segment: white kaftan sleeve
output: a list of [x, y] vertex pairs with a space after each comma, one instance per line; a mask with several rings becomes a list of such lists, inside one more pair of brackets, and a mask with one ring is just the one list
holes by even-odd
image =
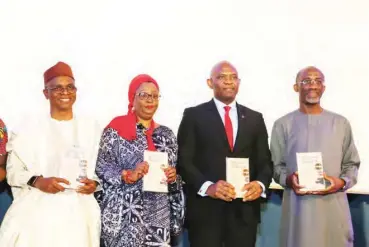
[[17, 187], [28, 187], [27, 183], [30, 179], [32, 176], [36, 176], [41, 174], [35, 174], [35, 173], [28, 170], [27, 166], [23, 162], [19, 156], [18, 151], [17, 153], [17, 148], [21, 148], [20, 145], [22, 145], [21, 140], [19, 140], [16, 133], [12, 131], [11, 136], [11, 137], [7, 145], [8, 158], [7, 163], [7, 181], [10, 186]]

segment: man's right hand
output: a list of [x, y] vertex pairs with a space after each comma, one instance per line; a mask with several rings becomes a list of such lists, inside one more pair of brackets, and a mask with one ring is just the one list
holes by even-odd
[[51, 193], [53, 194], [64, 191], [66, 189], [61, 185], [58, 183], [63, 183], [68, 185], [71, 183], [67, 180], [62, 178], [52, 177], [47, 178], [39, 177], [38, 177], [34, 185], [35, 188], [37, 188], [42, 191], [47, 193]]
[[2, 167], [0, 165], [0, 181], [1, 183], [4, 179], [5, 181], [6, 175], [6, 170]]
[[0, 182], [4, 180], [5, 180], [6, 176], [6, 168], [7, 154], [3, 155], [0, 154]]
[[231, 201], [236, 198], [234, 197], [236, 196], [235, 189], [233, 186], [225, 181], [221, 180], [218, 181], [218, 182], [209, 186], [206, 192], [207, 195], [215, 199], [218, 199], [226, 201]]
[[300, 185], [298, 179], [298, 173], [296, 172], [288, 176], [286, 180], [286, 183], [289, 188], [292, 188], [297, 195], [304, 195], [308, 193], [304, 191], [301, 191], [302, 188], [304, 188], [304, 186]]

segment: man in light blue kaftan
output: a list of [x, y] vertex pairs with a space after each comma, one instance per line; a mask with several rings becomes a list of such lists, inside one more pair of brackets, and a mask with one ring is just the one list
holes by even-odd
[[[271, 151], [274, 164], [274, 180], [284, 187], [283, 201], [282, 205], [281, 236], [280, 247], [344, 247], [353, 246], [353, 230], [347, 196], [345, 191], [356, 184], [360, 161], [353, 137], [349, 121], [342, 116], [320, 107], [320, 98], [325, 89], [324, 76], [321, 71], [314, 67], [307, 67], [298, 73], [294, 90], [300, 94], [300, 108], [278, 119], [274, 124], [271, 139]], [[324, 191], [311, 191], [305, 192], [301, 190], [303, 185], [298, 184], [296, 153], [303, 153], [306, 152], [321, 152], [327, 187]]]

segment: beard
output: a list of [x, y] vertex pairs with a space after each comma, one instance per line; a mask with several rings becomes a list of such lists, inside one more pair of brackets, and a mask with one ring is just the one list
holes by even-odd
[[309, 105], [313, 105], [321, 103], [320, 102], [320, 97], [314, 97], [312, 98], [307, 96], [306, 98], [305, 96], [305, 104]]

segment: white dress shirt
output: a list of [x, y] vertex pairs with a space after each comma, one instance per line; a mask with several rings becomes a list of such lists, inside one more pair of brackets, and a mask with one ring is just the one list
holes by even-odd
[[[228, 105], [228, 106], [232, 107], [231, 108], [229, 112], [230, 118], [232, 122], [233, 134], [233, 144], [234, 146], [237, 138], [238, 124], [238, 115], [237, 111], [236, 102], [234, 101]], [[222, 120], [223, 124], [225, 124], [225, 118], [224, 120], [225, 113], [225, 109], [223, 108], [227, 105], [220, 101], [215, 98], [213, 98], [214, 102]], [[211, 181], [206, 181], [201, 187], [199, 191], [198, 192], [199, 195], [204, 196], [202, 197], [207, 196], [206, 192], [209, 186], [215, 183]], [[265, 185], [259, 181], [257, 181], [260, 185], [262, 188], [262, 194], [261, 196], [265, 198], [266, 197], [265, 190]]]

